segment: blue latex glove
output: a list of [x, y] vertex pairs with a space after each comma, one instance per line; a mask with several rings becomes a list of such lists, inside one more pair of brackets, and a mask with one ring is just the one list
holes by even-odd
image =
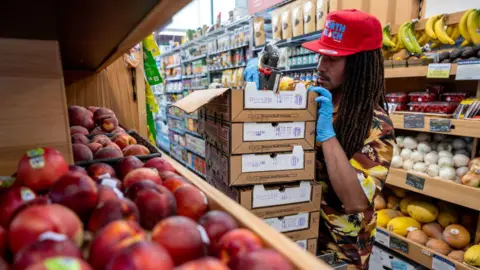
[[253, 58], [248, 61], [245, 69], [243, 74], [245, 82], [255, 82], [258, 90], [259, 88], [260, 90], [259, 79], [258, 62], [258, 58]]
[[332, 100], [332, 96], [329, 91], [322, 87], [309, 87], [309, 91], [317, 92], [319, 95], [315, 100], [318, 104], [319, 107], [318, 112], [318, 116], [316, 130], [316, 141], [323, 142], [327, 140], [336, 136], [333, 126], [333, 112], [334, 108]]

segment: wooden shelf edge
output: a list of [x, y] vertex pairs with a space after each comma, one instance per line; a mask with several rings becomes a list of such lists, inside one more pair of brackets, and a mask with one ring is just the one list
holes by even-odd
[[407, 173], [421, 177], [424, 181], [424, 185], [423, 189], [418, 189], [406, 183], [407, 172], [403, 170], [394, 168], [390, 168], [386, 182], [387, 184], [425, 195], [469, 208], [480, 211], [480, 205], [478, 202], [478, 198], [480, 198], [480, 189], [458, 184], [452, 181], [447, 181], [424, 176], [410, 172]]
[[[423, 77], [427, 78], [426, 77], [428, 72], [428, 66], [413, 66], [409, 67], [386, 68], [385, 69], [385, 76], [384, 74], [385, 79], [402, 78]], [[451, 65], [450, 74], [451, 76], [456, 75], [458, 65], [457, 64], [453, 64]]]
[[294, 265], [296, 269], [303, 270], [321, 270], [332, 269], [331, 267], [313, 255], [303, 250], [288, 238], [271, 227], [262, 220], [240, 205], [209, 184], [194, 173], [160, 150], [162, 157], [170, 163], [177, 171], [194, 185], [201, 189], [209, 199], [210, 209], [222, 209], [228, 212], [244, 227], [249, 229], [261, 238], [267, 246], [272, 247], [284, 256]]
[[420, 129], [404, 128], [404, 114], [398, 114], [392, 113], [390, 117], [393, 123], [394, 128], [397, 129], [408, 130], [420, 132], [436, 133], [449, 135], [460, 136], [464, 136], [476, 138], [480, 138], [480, 121], [474, 120], [449, 119], [451, 124], [455, 128], [452, 128], [450, 132], [434, 132], [430, 131], [430, 120], [435, 119], [446, 119], [444, 118], [434, 117], [425, 115], [424, 118], [425, 127]]
[[[393, 250], [401, 254], [415, 262], [422, 265], [427, 268], [432, 269], [433, 255], [436, 255], [446, 260], [455, 264], [455, 269], [460, 270], [478, 270], [478, 268], [453, 260], [428, 248], [387, 230], [383, 228], [377, 227], [377, 235], [381, 231], [389, 235], [390, 241], [393, 237], [407, 243], [408, 247], [408, 253], [405, 252], [391, 246], [386, 246], [389, 249]], [[385, 247], [385, 245], [379, 242], [377, 237], [377, 243], [378, 243]]]

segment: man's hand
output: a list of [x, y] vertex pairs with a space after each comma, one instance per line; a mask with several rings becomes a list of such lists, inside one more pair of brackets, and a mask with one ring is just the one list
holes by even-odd
[[323, 142], [332, 138], [336, 136], [333, 126], [333, 114], [334, 108], [332, 100], [332, 95], [329, 91], [322, 87], [310, 87], [309, 90], [317, 93], [320, 95], [314, 100], [319, 103], [318, 116], [316, 130], [316, 141]]

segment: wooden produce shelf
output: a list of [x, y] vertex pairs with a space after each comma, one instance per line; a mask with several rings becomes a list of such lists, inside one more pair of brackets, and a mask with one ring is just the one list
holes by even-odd
[[[420, 175], [405, 171], [401, 169], [390, 168], [386, 183], [390, 185], [405, 189], [445, 201], [449, 202], [469, 208], [480, 211], [480, 204], [477, 202], [480, 197], [480, 189], [456, 183], [452, 181], [448, 181]], [[407, 180], [407, 175], [411, 175], [419, 177], [418, 179], [411, 179]]]
[[428, 248], [387, 230], [386, 229], [377, 227], [376, 238], [376, 242], [405, 256], [419, 264], [420, 264], [429, 269], [448, 269], [446, 268], [434, 268], [433, 265], [434, 257], [438, 259], [443, 260], [449, 262], [452, 266], [455, 265], [455, 269], [460, 270], [468, 270], [479, 269], [472, 266], [459, 262], [453, 260]]
[[[384, 75], [386, 79], [399, 78], [425, 77], [427, 76], [428, 70], [428, 66], [414, 66], [410, 67], [405, 67], [389, 68], [385, 68], [385, 75]], [[450, 72], [450, 76], [455, 75], [456, 75], [457, 69], [458, 64], [452, 64], [451, 67]]]
[[454, 119], [450, 119], [451, 126], [451, 130], [448, 132], [444, 132], [430, 131], [430, 124], [431, 120], [440, 119], [444, 119], [446, 118], [435, 117], [424, 115], [424, 128], [404, 128], [404, 120], [405, 114], [398, 114], [394, 113], [390, 115], [392, 120], [393, 124], [396, 129], [409, 130], [420, 132], [424, 132], [437, 133], [458, 136], [465, 136], [477, 138], [480, 138], [480, 121], [476, 120], [468, 120]]
[[190, 181], [194, 185], [203, 191], [208, 198], [209, 206], [211, 210], [222, 210], [228, 212], [238, 221], [241, 226], [249, 229], [260, 237], [266, 245], [276, 250], [284, 256], [299, 270], [321, 270], [332, 269], [331, 267], [308, 252], [303, 250], [288, 238], [271, 227], [262, 220], [251, 213], [246, 209], [209, 184], [207, 182], [166, 154], [162, 153], [162, 157], [170, 163], [177, 171], [180, 174]]

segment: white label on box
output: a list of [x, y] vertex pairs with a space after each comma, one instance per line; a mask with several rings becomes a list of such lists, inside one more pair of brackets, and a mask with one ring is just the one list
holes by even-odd
[[287, 123], [244, 123], [243, 136], [243, 141], [261, 141], [274, 140], [297, 139], [301, 139], [305, 137], [305, 122], [291, 122]]
[[290, 187], [283, 190], [277, 189], [266, 190], [264, 185], [255, 185], [253, 188], [252, 204], [253, 208], [266, 207], [270, 206], [292, 204], [297, 203], [306, 202], [310, 201], [312, 188], [310, 181], [302, 181], [298, 187]]
[[296, 215], [282, 217], [278, 218], [272, 218], [264, 219], [265, 222], [269, 225], [276, 229], [277, 231], [282, 233], [287, 232], [305, 229], [307, 229], [309, 225], [309, 213], [300, 213]]
[[438, 255], [434, 254], [433, 256], [432, 263], [432, 269], [435, 270], [455, 270], [455, 264], [452, 262]]
[[456, 80], [480, 80], [480, 59], [476, 59], [478, 60], [469, 60], [459, 61], [456, 74]]
[[244, 91], [245, 95], [244, 100], [246, 109], [305, 109], [307, 105], [307, 90], [304, 84], [298, 83], [294, 91], [280, 91], [276, 93], [270, 90], [257, 90], [256, 84], [251, 82], [247, 82], [246, 87]]
[[390, 235], [386, 232], [383, 231], [379, 229], [376, 230], [375, 238], [376, 242], [380, 243], [381, 244], [386, 247], [390, 247]]
[[284, 154], [268, 154], [258, 155], [252, 154], [242, 155], [242, 173], [253, 172], [277, 171], [290, 170], [294, 170], [303, 169], [304, 165], [304, 154], [302, 146], [294, 146], [292, 153]]
[[307, 250], [307, 240], [298, 240], [300, 241], [296, 241], [296, 244], [304, 250]]

